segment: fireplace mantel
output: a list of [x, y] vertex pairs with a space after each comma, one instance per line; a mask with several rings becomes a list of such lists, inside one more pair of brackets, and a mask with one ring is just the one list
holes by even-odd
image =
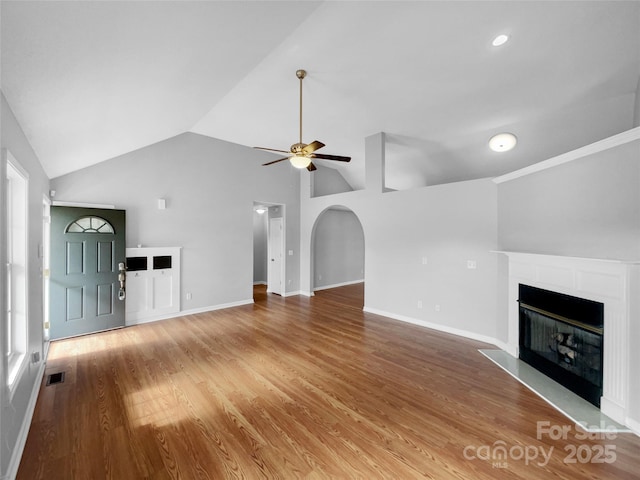
[[640, 260], [585, 258], [524, 252], [504, 251], [494, 251], [508, 256], [509, 264], [508, 291], [508, 332], [506, 350], [512, 355], [518, 358], [519, 323], [518, 300], [518, 287], [520, 283], [600, 302], [605, 305], [604, 322], [603, 395], [601, 401], [602, 412], [620, 423], [628, 424], [630, 401], [629, 389], [631, 366], [631, 318], [634, 313], [640, 312], [638, 294], [633, 295], [640, 285]]
[[576, 257], [551, 254], [547, 254], [532, 252], [497, 250], [492, 250], [491, 253], [497, 253], [504, 254], [510, 257], [534, 258], [540, 258], [545, 257], [551, 259], [569, 259], [578, 261], [599, 262], [619, 264], [640, 265], [640, 260], [619, 259], [613, 258]]

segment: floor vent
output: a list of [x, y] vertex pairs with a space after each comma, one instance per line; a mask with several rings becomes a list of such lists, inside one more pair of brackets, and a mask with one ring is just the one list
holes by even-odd
[[48, 375], [46, 384], [47, 386], [64, 382], [65, 374], [64, 372], [58, 372], [60, 373], [56, 373]]

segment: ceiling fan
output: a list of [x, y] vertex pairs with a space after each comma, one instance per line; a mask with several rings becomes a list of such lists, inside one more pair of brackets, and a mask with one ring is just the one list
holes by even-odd
[[305, 168], [310, 172], [316, 170], [315, 166], [312, 162], [312, 158], [345, 162], [349, 162], [351, 157], [314, 153], [318, 150], [326, 145], [321, 142], [316, 140], [307, 145], [302, 142], [302, 82], [308, 72], [301, 69], [296, 71], [296, 75], [300, 82], [299, 128], [299, 142], [292, 145], [289, 151], [275, 149], [263, 147], [253, 147], [259, 149], [283, 153], [288, 156], [263, 164], [263, 166], [271, 165], [288, 159], [292, 165], [297, 168]]

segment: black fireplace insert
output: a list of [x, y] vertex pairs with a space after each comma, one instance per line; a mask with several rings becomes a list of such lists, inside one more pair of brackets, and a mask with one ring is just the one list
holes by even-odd
[[594, 301], [521, 284], [519, 284], [519, 358], [591, 403], [599, 407], [602, 394], [603, 362], [604, 304]]

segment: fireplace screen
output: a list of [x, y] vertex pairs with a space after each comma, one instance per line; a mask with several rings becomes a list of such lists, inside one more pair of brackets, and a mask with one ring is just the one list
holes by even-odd
[[599, 406], [602, 393], [603, 341], [602, 315], [604, 306], [600, 303], [521, 285], [520, 292], [520, 358], [595, 405]]

